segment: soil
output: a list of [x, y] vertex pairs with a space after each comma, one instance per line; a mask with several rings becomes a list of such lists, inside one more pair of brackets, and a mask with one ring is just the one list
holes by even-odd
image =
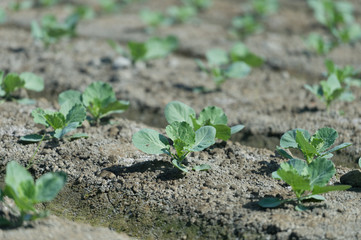
[[[324, 59], [332, 59], [338, 66], [351, 65], [357, 69], [361, 69], [361, 43], [340, 46], [324, 57], [309, 52], [302, 39], [311, 31], [326, 32], [316, 22], [305, 1], [280, 0], [279, 14], [270, 16], [262, 33], [249, 36], [243, 41], [255, 53], [265, 58], [265, 64], [243, 79], [232, 79], [225, 82], [220, 91], [201, 93], [192, 90], [199, 86], [214, 88], [212, 80], [197, 69], [194, 58], [204, 58], [204, 53], [211, 48], [229, 48], [235, 42], [227, 36], [230, 19], [243, 11], [244, 1], [214, 1], [213, 7], [201, 14], [195, 22], [162, 28], [156, 34], [164, 36], [172, 33], [180, 39], [180, 50], [166, 58], [132, 66], [118, 66], [117, 61], [121, 57], [108, 46], [106, 39], [114, 39], [124, 46], [131, 40], [144, 40], [148, 38], [138, 14], [144, 3], [133, 3], [122, 10], [121, 14], [103, 15], [80, 24], [77, 38], [63, 40], [47, 49], [30, 37], [29, 23], [50, 11], [61, 17], [66, 16], [68, 9], [62, 5], [47, 9], [36, 8], [9, 14], [7, 23], [0, 25], [0, 69], [10, 72], [30, 71], [44, 77], [46, 87], [43, 93], [18, 92], [19, 96], [28, 96], [37, 100], [36, 105], [22, 105], [12, 102], [0, 104], [1, 167], [3, 175], [7, 162], [14, 160], [26, 165], [36, 149], [36, 144], [20, 144], [19, 137], [44, 130], [42, 126], [34, 124], [31, 113], [34, 108], [58, 109], [57, 97], [63, 90], [73, 89], [83, 91], [92, 81], [105, 81], [112, 85], [118, 98], [130, 101], [131, 109], [96, 127], [85, 123], [76, 131], [88, 133], [89, 138], [72, 141], [50, 141], [42, 143], [31, 171], [37, 177], [49, 171], [65, 171], [68, 175], [68, 184], [56, 200], [38, 207], [49, 209], [54, 215], [76, 221], [104, 227], [141, 239], [360, 239], [359, 227], [361, 223], [360, 203], [361, 197], [359, 184], [347, 191], [328, 193], [324, 202], [306, 204], [311, 209], [301, 212], [296, 211], [291, 203], [275, 209], [261, 209], [256, 202], [266, 196], [291, 197], [291, 191], [286, 185], [273, 179], [270, 174], [285, 160], [278, 157], [274, 151], [282, 134], [289, 129], [304, 128], [311, 132], [325, 126], [333, 127], [340, 133], [336, 143], [351, 142], [352, 146], [339, 152], [335, 157], [337, 173], [330, 183], [339, 183], [341, 176], [356, 169], [361, 147], [361, 121], [359, 109], [361, 94], [359, 87], [352, 89], [356, 98], [354, 102], [335, 102], [330, 111], [302, 86], [320, 81], [325, 70]], [[166, 124], [163, 111], [166, 104], [174, 100], [181, 101], [193, 107], [197, 112], [209, 105], [219, 106], [226, 112], [230, 125], [245, 124], [246, 128], [226, 142], [219, 142], [204, 151], [188, 156], [189, 165], [207, 163], [213, 168], [208, 172], [191, 172], [184, 175], [172, 166], [168, 157], [143, 154], [131, 144], [132, 134], [145, 127], [164, 131]], [[152, 9], [164, 8], [178, 1], [151, 0], [145, 5]], [[361, 23], [361, 9], [354, 0], [356, 22]], [[20, 240], [27, 228], [20, 228], [17, 232]], [[89, 234], [95, 238], [95, 231], [87, 227]], [[39, 222], [33, 228], [43, 231]], [[2, 234], [11, 233], [4, 229]], [[91, 3], [95, 1], [75, 1]]]

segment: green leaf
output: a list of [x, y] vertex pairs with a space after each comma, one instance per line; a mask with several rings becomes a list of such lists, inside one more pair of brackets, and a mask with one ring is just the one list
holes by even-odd
[[32, 115], [35, 123], [41, 124], [47, 126], [45, 127], [49, 127], [50, 126], [45, 117], [46, 114], [51, 114], [54, 112], [47, 111], [40, 108], [39, 108], [32, 110]]
[[169, 103], [168, 103], [165, 108], [165, 116], [168, 123], [170, 124], [175, 121], [179, 121], [180, 122], [184, 121], [193, 126], [193, 122], [191, 118], [196, 116], [194, 109], [183, 103], [178, 101], [173, 101]]
[[36, 181], [35, 186], [35, 201], [38, 203], [44, 202], [48, 202], [54, 199], [59, 192], [64, 186], [66, 182], [66, 174], [62, 172], [58, 172], [56, 173], [47, 173], [43, 175]]
[[309, 135], [308, 131], [301, 129], [292, 129], [294, 130], [290, 130], [283, 134], [281, 138], [280, 143], [281, 148], [298, 148], [298, 144], [296, 141], [296, 133], [297, 131], [301, 131], [306, 138], [307, 139], [311, 138], [310, 137], [310, 133]]
[[211, 169], [211, 166], [207, 164], [203, 164], [195, 166], [193, 168], [194, 171], [207, 171]]
[[179, 140], [181, 140], [185, 145], [186, 146], [193, 146], [195, 142], [196, 134], [191, 126], [186, 122], [176, 122], [178, 121], [172, 123], [166, 127], [166, 132], [168, 137], [174, 141]]
[[44, 87], [44, 79], [30, 72], [25, 72], [21, 74], [20, 77], [25, 83], [24, 87], [29, 90], [36, 91], [38, 92], [43, 91]]
[[336, 172], [336, 170], [333, 163], [329, 159], [321, 158], [317, 158], [310, 163], [308, 167], [309, 172], [310, 176], [310, 185], [313, 186], [325, 186]]
[[209, 64], [213, 66], [217, 66], [224, 65], [229, 63], [229, 60], [227, 52], [221, 49], [211, 49], [206, 52], [206, 56], [208, 63]]
[[292, 158], [287, 163], [293, 167], [297, 172], [300, 176], [309, 176], [308, 166], [306, 162], [303, 160]]
[[302, 201], [304, 200], [308, 200], [310, 199], [316, 201], [323, 201], [327, 200], [322, 196], [320, 195], [316, 195], [312, 194], [313, 195], [307, 195], [309, 196], [302, 197]]
[[361, 167], [361, 159], [360, 157], [358, 162], [360, 169]]
[[296, 131], [296, 141], [298, 144], [300, 149], [307, 158], [307, 160], [310, 158], [312, 158], [318, 153], [315, 147], [311, 144], [309, 142], [304, 136], [302, 132], [300, 131]]
[[247, 63], [243, 62], [234, 62], [226, 69], [225, 74], [228, 78], [242, 78], [246, 76], [250, 73], [252, 69]]
[[175, 159], [173, 159], [172, 162], [173, 165], [180, 170], [186, 173], [188, 172], [188, 169], [182, 164]]
[[287, 163], [282, 163], [280, 167], [277, 171], [278, 176], [289, 185], [291, 186], [295, 193], [298, 192], [302, 191], [311, 190], [312, 186], [310, 185], [310, 181], [309, 176], [305, 175], [300, 175], [299, 173], [291, 164]]
[[45, 118], [47, 123], [54, 129], [62, 129], [64, 126], [65, 128], [66, 120], [63, 114], [59, 112], [53, 112], [55, 113], [51, 113], [45, 114], [44, 118]]
[[212, 125], [222, 124], [226, 125], [228, 120], [227, 116], [225, 114], [221, 108], [214, 106], [210, 106], [205, 108], [200, 112], [200, 114], [198, 120], [201, 124], [201, 125], [214, 124]]
[[216, 130], [214, 127], [210, 126], [203, 126], [196, 131], [195, 136], [195, 142], [191, 150], [192, 151], [201, 151], [206, 148], [214, 144], [215, 142]]
[[335, 129], [326, 127], [320, 129], [314, 134], [312, 138], [317, 138], [322, 139], [323, 143], [323, 145], [316, 149], [320, 152], [324, 151], [327, 149], [332, 146], [338, 136], [337, 132]]
[[304, 211], [309, 209], [309, 208], [301, 204], [297, 204], [299, 205], [296, 205], [295, 210], [300, 211]]
[[29, 134], [31, 135], [26, 135], [20, 138], [20, 141], [27, 142], [40, 142], [43, 138], [43, 136], [42, 135], [34, 134]]
[[16, 99], [16, 102], [20, 103], [18, 104], [27, 105], [34, 105], [36, 102], [34, 99], [24, 98], [20, 99]]
[[314, 186], [312, 193], [313, 194], [319, 194], [326, 193], [332, 191], [341, 191], [346, 190], [352, 187], [349, 185], [330, 185], [328, 186]]
[[17, 74], [13, 73], [8, 73], [10, 74], [7, 74], [3, 81], [3, 89], [6, 93], [8, 95], [10, 94], [19, 88], [20, 88], [24, 87], [25, 83]]
[[236, 126], [232, 126], [231, 129], [231, 135], [232, 135], [240, 131], [244, 128], [244, 125], [234, 125]]
[[145, 43], [137, 42], [128, 42], [128, 47], [130, 51], [131, 56], [134, 62], [141, 60], [145, 58], [147, 52], [147, 48]]
[[95, 104], [95, 100], [99, 100], [101, 104], [105, 100], [109, 101], [109, 98], [114, 101], [116, 100], [114, 91], [110, 84], [103, 82], [93, 82], [87, 87], [83, 93], [82, 97], [84, 105], [87, 107], [92, 106], [90, 105]]
[[111, 114], [117, 113], [121, 113], [128, 109], [129, 107], [129, 102], [127, 101], [115, 101], [109, 104], [105, 107], [101, 109], [101, 113], [100, 118], [107, 116]]
[[[82, 104], [76, 104], [72, 106], [72, 107], [66, 115], [66, 124], [73, 123], [78, 123], [79, 126], [85, 119], [86, 117], [86, 110]], [[62, 105], [60, 110], [60, 112], [63, 107], [64, 106], [68, 104], [72, 104], [69, 102]]]
[[293, 159], [293, 156], [291, 155], [283, 149], [277, 146], [276, 149], [277, 152], [282, 156], [288, 159]]
[[146, 43], [145, 42], [147, 51], [145, 57], [143, 58], [148, 59], [161, 58], [166, 56], [176, 49], [178, 46], [178, 40], [176, 37], [172, 36], [167, 36], [169, 37], [163, 38], [156, 37], [150, 38]]
[[351, 143], [343, 143], [339, 145], [334, 147], [331, 149], [321, 154], [322, 157], [324, 157], [332, 152], [337, 151], [350, 146], [353, 144]]
[[277, 207], [284, 203], [286, 201], [278, 198], [270, 197], [266, 197], [268, 198], [264, 198], [259, 201], [258, 200], [258, 205], [264, 208], [272, 208]]
[[68, 90], [59, 94], [58, 101], [59, 105], [63, 105], [64, 103], [69, 101], [70, 102], [74, 104], [82, 104], [82, 96], [81, 92], [74, 90]]
[[69, 135], [69, 139], [73, 140], [83, 138], [88, 138], [88, 135], [85, 133], [76, 133], [74, 134], [70, 136]]
[[165, 150], [169, 148], [169, 143], [167, 138], [156, 131], [151, 129], [143, 129], [133, 135], [132, 139], [133, 145], [143, 152], [150, 154], [159, 154], [166, 153]]
[[65, 135], [71, 131], [75, 130], [79, 125], [79, 123], [77, 122], [72, 122], [68, 124], [65, 127], [57, 129], [55, 129], [55, 132], [53, 136], [54, 137], [58, 139], [60, 139]]
[[226, 141], [231, 137], [231, 128], [226, 125], [222, 124], [213, 125], [213, 124], [209, 126], [211, 126], [215, 128], [216, 130], [216, 138], [219, 139]]
[[7, 164], [6, 170], [5, 183], [6, 184], [4, 193], [15, 201], [16, 205], [23, 211], [34, 210], [33, 204], [33, 200], [35, 195], [35, 186], [34, 181], [30, 173], [22, 166], [14, 161], [12, 161]]

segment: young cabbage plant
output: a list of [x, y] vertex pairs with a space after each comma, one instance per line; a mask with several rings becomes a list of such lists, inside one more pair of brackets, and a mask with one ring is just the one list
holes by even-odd
[[212, 49], [206, 52], [207, 65], [201, 61], [197, 59], [196, 62], [199, 68], [204, 72], [212, 76], [212, 78], [216, 85], [216, 89], [220, 89], [221, 85], [229, 78], [242, 78], [248, 75], [251, 71], [253, 67], [260, 67], [264, 62], [262, 58], [252, 53], [243, 43], [239, 42], [232, 46], [229, 52], [221, 49]]
[[280, 147], [277, 148], [278, 153], [285, 157], [289, 159], [296, 159], [290, 154], [284, 150], [291, 148], [300, 150], [303, 154], [308, 164], [310, 164], [318, 158], [322, 158], [329, 159], [334, 155], [331, 153], [350, 146], [352, 143], [343, 143], [331, 148], [338, 136], [336, 129], [325, 127], [317, 130], [315, 134], [311, 136], [307, 130], [300, 129], [296, 129], [290, 130], [283, 134], [280, 141]]
[[145, 42], [129, 42], [128, 45], [130, 56], [133, 62], [142, 61], [146, 61], [157, 58], [161, 58], [165, 57], [178, 48], [178, 39], [173, 36], [169, 36], [165, 38], [153, 37], [149, 39]]
[[336, 74], [331, 74], [325, 82], [325, 80], [321, 81], [319, 85], [313, 85], [313, 86], [306, 84], [304, 87], [316, 96], [323, 102], [325, 103], [327, 111], [331, 110], [330, 109], [331, 103], [338, 99], [341, 99], [341, 96], [343, 96], [342, 100], [347, 101], [352, 101], [354, 98], [352, 94], [347, 94], [343, 95], [346, 89], [342, 85]]
[[93, 82], [85, 89], [83, 93], [73, 90], [69, 90], [64, 92], [59, 95], [59, 104], [62, 105], [65, 103], [73, 104], [76, 103], [80, 105], [84, 105], [89, 112], [92, 116], [95, 123], [98, 124], [102, 118], [107, 117], [112, 114], [121, 113], [128, 109], [129, 105], [128, 101], [117, 100], [115, 94], [110, 84], [103, 82]]
[[210, 106], [203, 109], [200, 113], [197, 119], [194, 109], [185, 104], [181, 102], [176, 101], [172, 101], [166, 105], [165, 110], [165, 116], [168, 123], [171, 124], [177, 121], [182, 121], [186, 122], [196, 131], [204, 126], [211, 126], [216, 129], [216, 133], [215, 137], [225, 141], [229, 139], [231, 135], [236, 133], [240, 131], [244, 128], [244, 125], [238, 125], [231, 127], [227, 126], [228, 119], [227, 117], [221, 108], [214, 106]]
[[[86, 110], [82, 104], [74, 104], [69, 101], [61, 105], [59, 112], [49, 110], [45, 110], [38, 108], [32, 111], [32, 115], [35, 123], [41, 124], [47, 127], [51, 127], [54, 131], [50, 132], [48, 136], [44, 137], [47, 140], [52, 138], [61, 139], [68, 133], [74, 130], [80, 126], [86, 117]], [[43, 140], [44, 138], [42, 135], [36, 134], [32, 134], [21, 137], [20, 141], [27, 142], [38, 142]], [[68, 138], [75, 139], [85, 137], [88, 135], [82, 133], [78, 133], [73, 135]]]
[[76, 12], [67, 17], [63, 23], [59, 23], [54, 15], [47, 15], [42, 18], [40, 26], [35, 20], [31, 24], [31, 30], [33, 38], [40, 40], [47, 46], [56, 42], [63, 37], [74, 37], [76, 34], [76, 28], [82, 16], [78, 15], [80, 14]]
[[[19, 75], [15, 73], [10, 73], [5, 76], [5, 72], [1, 71], [0, 72], [0, 98], [4, 98], [4, 100], [0, 100], [0, 102], [4, 101], [5, 100], [10, 100], [14, 99], [12, 95], [15, 91], [22, 88], [33, 91], [39, 92], [43, 90], [44, 88], [44, 82], [42, 78], [34, 74], [29, 72], [25, 72]], [[31, 103], [35, 102], [29, 99], [21, 99], [16, 101], [23, 103]]]
[[318, 54], [320, 55], [324, 55], [326, 54], [333, 49], [334, 45], [331, 41], [325, 39], [324, 37], [317, 33], [310, 33], [305, 41], [305, 42], [308, 48], [312, 49], [314, 51]]
[[[172, 159], [172, 163], [175, 167], [184, 172], [189, 172], [188, 168], [183, 163], [187, 155], [191, 152], [201, 151], [215, 143], [216, 129], [211, 126], [204, 126], [195, 131], [190, 124], [184, 121], [175, 121], [166, 127], [166, 135], [172, 140], [173, 144], [170, 144], [166, 136], [163, 135], [152, 129], [143, 129], [133, 135], [132, 141], [135, 147], [144, 152], [150, 154], [168, 154]], [[210, 169], [210, 165], [205, 164], [197, 166], [193, 166], [193, 170], [197, 171]], [[171, 150], [172, 145], [175, 151]]]
[[350, 86], [360, 86], [361, 80], [359, 77], [360, 72], [355, 70], [352, 66], [344, 66], [343, 68], [336, 66], [332, 60], [327, 60], [326, 59], [325, 64], [327, 71], [326, 75], [329, 76], [333, 74], [335, 74], [339, 80], [341, 84], [345, 84], [347, 88]]
[[346, 185], [327, 185], [330, 180], [336, 173], [335, 167], [331, 160], [321, 157], [314, 159], [309, 165], [303, 160], [291, 158], [288, 162], [281, 163], [280, 168], [272, 174], [272, 177], [279, 180], [282, 180], [292, 187], [292, 189], [296, 196], [296, 198], [288, 199], [269, 197], [261, 199], [258, 203], [261, 207], [268, 208], [278, 207], [284, 203], [292, 201], [296, 201], [297, 203], [295, 209], [300, 211], [307, 210], [307, 207], [302, 204], [302, 201], [307, 200], [311, 200], [322, 201], [326, 199], [322, 196], [320, 194], [332, 191], [346, 190], [352, 186]]
[[212, 5], [212, 0], [182, 0], [182, 3], [187, 6], [190, 6], [200, 11], [204, 10], [208, 8]]
[[[6, 165], [5, 185], [4, 189], [0, 191], [0, 201], [7, 205], [6, 197], [13, 199], [17, 208], [16, 211], [20, 211], [19, 218], [14, 223], [6, 219], [0, 219], [0, 225], [3, 227], [16, 227], [22, 225], [23, 222], [37, 219], [48, 215], [47, 211], [39, 211], [35, 208], [35, 204], [52, 201], [64, 186], [66, 182], [66, 174], [62, 172], [46, 173], [34, 182], [34, 180], [30, 173], [22, 166], [15, 161], [11, 161]], [[8, 207], [12, 208], [10, 204]]]

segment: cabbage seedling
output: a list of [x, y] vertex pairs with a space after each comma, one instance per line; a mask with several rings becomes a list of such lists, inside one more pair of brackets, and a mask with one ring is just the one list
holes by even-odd
[[[166, 136], [163, 135], [152, 129], [143, 129], [133, 135], [132, 141], [135, 147], [144, 152], [150, 154], [168, 154], [172, 159], [172, 163], [175, 167], [184, 172], [188, 172], [187, 168], [183, 163], [184, 160], [190, 152], [194, 152], [201, 151], [215, 143], [216, 129], [211, 126], [204, 126], [195, 131], [190, 124], [184, 121], [181, 122], [175, 121], [166, 127], [167, 136], [173, 141], [173, 145], [170, 144]], [[193, 170], [197, 171], [210, 169], [210, 166], [205, 164], [193, 167]], [[175, 151], [173, 153], [170, 146], [173, 146]]]
[[35, 204], [52, 201], [64, 186], [66, 182], [66, 174], [62, 172], [46, 173], [34, 182], [34, 180], [30, 173], [22, 166], [15, 161], [11, 161], [6, 165], [5, 185], [4, 189], [0, 191], [0, 200], [6, 205], [6, 201], [4, 201], [4, 196], [13, 199], [20, 213], [20, 217], [16, 223], [10, 222], [5, 219], [1, 219], [1, 226], [14, 227], [20, 226], [25, 221], [34, 220], [38, 218], [45, 217], [49, 214], [45, 211], [40, 212], [35, 209]]
[[[40, 108], [38, 108], [32, 111], [32, 115], [35, 123], [41, 124], [47, 127], [51, 127], [54, 131], [49, 133], [51, 138], [61, 139], [68, 133], [74, 130], [80, 126], [86, 117], [86, 110], [83, 105], [79, 104], [74, 104], [70, 102], [65, 102], [67, 103], [62, 104], [59, 112], [52, 111], [48, 110], [44, 110]], [[19, 140], [26, 142], [38, 142], [43, 139], [43, 135], [34, 134], [26, 135]], [[87, 137], [87, 134], [74, 134], [68, 138], [73, 139]], [[49, 137], [45, 138], [49, 140]]]
[[300, 129], [296, 129], [290, 130], [283, 134], [280, 141], [280, 147], [277, 148], [278, 153], [285, 157], [289, 159], [295, 159], [291, 154], [287, 153], [284, 149], [288, 149], [291, 148], [300, 150], [303, 154], [308, 164], [312, 163], [315, 159], [320, 158], [324, 158], [329, 159], [334, 155], [331, 153], [350, 146], [352, 143], [343, 143], [331, 148], [338, 136], [336, 129], [325, 127], [317, 130], [315, 134], [311, 136], [307, 130]]
[[215, 137], [222, 140], [228, 140], [231, 136], [231, 135], [236, 133], [243, 129], [245, 125], [238, 125], [231, 127], [227, 126], [228, 119], [227, 117], [221, 108], [214, 106], [210, 106], [203, 109], [200, 113], [197, 119], [194, 109], [185, 104], [181, 102], [176, 101], [172, 101], [166, 105], [165, 110], [165, 116], [169, 124], [178, 121], [185, 121], [196, 131], [203, 126], [211, 126], [216, 129], [216, 133]]
[[264, 62], [262, 58], [252, 53], [243, 43], [239, 42], [232, 46], [229, 52], [225, 51], [221, 49], [212, 49], [206, 52], [207, 66], [201, 60], [196, 60], [196, 62], [201, 71], [205, 72], [211, 76], [216, 85], [216, 89], [220, 89], [221, 85], [229, 78], [242, 78], [248, 75], [251, 71], [253, 67], [260, 67]]
[[[304, 87], [316, 96], [323, 102], [326, 104], [326, 108], [329, 112], [331, 103], [340, 98], [340, 96], [344, 93], [345, 89], [341, 84], [336, 74], [331, 74], [325, 82], [325, 80], [321, 81], [319, 85], [313, 85], [313, 86], [306, 84]], [[351, 101], [354, 99], [352, 98], [348, 99], [343, 99], [346, 100]]]
[[291, 159], [287, 162], [282, 163], [277, 171], [272, 174], [272, 177], [279, 180], [282, 180], [292, 187], [292, 189], [296, 196], [296, 198], [290, 199], [285, 199], [270, 197], [261, 199], [258, 203], [261, 207], [267, 208], [271, 208], [279, 206], [284, 203], [292, 201], [297, 201], [296, 209], [301, 211], [308, 209], [301, 202], [308, 199], [312, 200], [321, 201], [326, 199], [322, 196], [320, 194], [332, 191], [346, 190], [352, 186], [346, 185], [327, 185], [330, 179], [335, 175], [336, 171], [333, 163], [328, 159], [320, 157], [308, 164], [304, 160], [296, 159]]
[[110, 84], [103, 82], [93, 82], [87, 87], [83, 93], [78, 91], [70, 90], [64, 92], [59, 95], [59, 104], [70, 103], [71, 104], [78, 103], [76, 104], [84, 105], [89, 112], [92, 116], [97, 125], [101, 119], [115, 113], [121, 113], [125, 111], [129, 106], [129, 102], [125, 101], [117, 100], [113, 89]]
[[168, 55], [178, 47], [178, 39], [173, 36], [169, 36], [165, 38], [154, 37], [149, 39], [145, 42], [129, 42], [128, 45], [130, 56], [132, 58], [133, 62], [142, 61], [146, 61], [151, 59], [160, 58], [166, 57]]
[[[29, 72], [25, 72], [19, 75], [15, 73], [10, 73], [5, 76], [5, 73], [2, 71], [0, 71], [0, 97], [2, 97], [6, 100], [8, 100], [13, 99], [12, 94], [17, 90], [23, 88], [34, 91], [39, 92], [43, 90], [44, 88], [44, 82], [42, 78], [34, 74]], [[29, 99], [20, 99], [22, 100], [17, 100], [23, 103], [30, 103], [34, 102]]]

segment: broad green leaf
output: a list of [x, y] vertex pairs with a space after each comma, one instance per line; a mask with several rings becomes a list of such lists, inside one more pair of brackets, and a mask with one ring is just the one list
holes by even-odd
[[210, 126], [204, 126], [202, 127], [196, 131], [195, 136], [195, 142], [191, 150], [192, 151], [201, 151], [206, 148], [214, 144], [215, 142], [216, 130], [214, 127]]
[[194, 109], [183, 103], [178, 101], [173, 101], [169, 103], [168, 103], [165, 108], [165, 116], [168, 123], [170, 124], [175, 121], [179, 121], [180, 122], [184, 121], [193, 126], [193, 123], [191, 117], [195, 117], [195, 113]]
[[221, 49], [211, 49], [206, 52], [206, 56], [208, 63], [209, 64], [213, 66], [217, 66], [224, 65], [229, 63], [229, 60], [227, 52]]
[[307, 159], [312, 158], [317, 154], [317, 151], [315, 147], [311, 145], [307, 139], [306, 139], [301, 131], [296, 131], [296, 141], [299, 146], [300, 149], [307, 158]]
[[3, 90], [7, 93], [5, 94], [10, 94], [19, 88], [20, 88], [24, 87], [25, 83], [18, 75], [19, 74], [12, 73], [8, 73], [10, 74], [7, 74], [3, 81]]
[[194, 171], [207, 171], [211, 169], [211, 166], [207, 164], [203, 164], [195, 166], [193, 168]]
[[214, 124], [212, 125], [222, 124], [226, 125], [228, 120], [227, 116], [225, 114], [221, 108], [214, 106], [210, 106], [205, 108], [200, 112], [198, 120], [201, 124], [202, 125], [203, 125]]
[[[329, 96], [330, 97], [332, 96], [340, 90], [342, 89], [342, 87], [336, 74], [332, 74], [328, 77], [327, 81], [321, 81], [320, 83], [321, 85], [325, 96]], [[337, 95], [333, 97], [331, 98], [334, 99], [338, 96]]]
[[34, 105], [36, 102], [36, 100], [27, 98], [24, 98], [20, 99], [16, 99], [16, 102], [20, 103], [18, 104], [27, 105]]
[[94, 103], [96, 99], [100, 101], [101, 104], [104, 100], [110, 101], [107, 99], [112, 98], [110, 99], [114, 101], [116, 100], [114, 91], [110, 84], [103, 82], [93, 82], [85, 89], [82, 95], [82, 99], [85, 106], [88, 107]]
[[107, 116], [111, 114], [117, 113], [121, 113], [128, 109], [129, 107], [129, 102], [127, 101], [114, 101], [106, 106], [106, 107], [101, 109], [101, 113], [100, 118]]
[[166, 132], [168, 137], [174, 141], [178, 139], [185, 143], [187, 147], [188, 146], [193, 146], [195, 142], [196, 134], [191, 126], [186, 122], [176, 122], [178, 121], [172, 123], [166, 127]]
[[326, 127], [318, 130], [316, 132], [313, 136], [313, 138], [317, 138], [322, 139], [324, 144], [319, 148], [317, 148], [318, 152], [320, 152], [324, 151], [330, 147], [332, 146], [338, 136], [337, 132], [335, 129]]
[[35, 186], [35, 200], [37, 203], [46, 202], [53, 200], [59, 192], [64, 186], [66, 182], [66, 174], [62, 172], [59, 172], [55, 173], [47, 173], [43, 175], [36, 181]]
[[310, 133], [309, 135], [308, 131], [301, 129], [292, 129], [294, 130], [290, 130], [283, 134], [280, 141], [280, 147], [283, 148], [298, 148], [298, 144], [296, 141], [296, 133], [297, 131], [301, 131], [306, 138], [307, 139], [311, 138], [310, 137]]
[[32, 115], [35, 123], [41, 124], [47, 126], [45, 127], [49, 127], [49, 123], [48, 123], [46, 118], [45, 117], [46, 114], [51, 114], [54, 112], [47, 111], [40, 108], [39, 108], [32, 110]]
[[231, 135], [232, 135], [240, 131], [244, 128], [244, 125], [234, 125], [236, 126], [232, 126], [231, 129]]
[[300, 191], [311, 190], [312, 186], [310, 185], [310, 181], [309, 176], [304, 176], [300, 175], [294, 167], [288, 163], [282, 163], [280, 167], [277, 171], [278, 176], [289, 185], [290, 185], [295, 192]]
[[58, 139], [64, 138], [63, 137], [63, 136], [72, 131], [76, 129], [79, 125], [79, 123], [77, 122], [72, 122], [68, 124], [65, 127], [57, 129], [55, 129], [55, 132], [53, 136], [54, 137]]
[[147, 59], [151, 59], [165, 57], [178, 47], [178, 39], [173, 36], [169, 36], [165, 38], [160, 38], [156, 37], [150, 38], [146, 43], [145, 42], [147, 51], [145, 57], [143, 58]]
[[[85, 120], [86, 116], [86, 110], [82, 104], [75, 104], [69, 111], [66, 116], [66, 124], [75, 122], [80, 124]], [[67, 104], [66, 102], [62, 107]]]
[[74, 90], [68, 90], [59, 94], [58, 101], [59, 105], [63, 105], [64, 103], [69, 101], [70, 102], [74, 104], [82, 104], [82, 93], [78, 91]]
[[33, 200], [35, 193], [35, 186], [33, 178], [29, 172], [22, 166], [14, 161], [12, 161], [7, 164], [6, 170], [5, 183], [6, 184], [5, 189], [5, 194], [14, 200], [17, 206], [22, 210], [33, 210]]
[[42, 39], [44, 37], [44, 33], [42, 29], [39, 25], [34, 19], [31, 23], [31, 36], [32, 34], [33, 38], [38, 39]]
[[216, 138], [219, 139], [226, 141], [231, 137], [231, 128], [226, 125], [222, 124], [218, 124], [214, 125], [213, 124], [209, 126], [211, 126], [215, 128], [216, 130]]
[[360, 169], [361, 167], [361, 159], [360, 157], [358, 162]]
[[187, 173], [188, 171], [188, 170], [184, 165], [180, 163], [175, 159], [173, 159], [172, 162], [173, 165], [180, 170]]
[[277, 171], [273, 171], [275, 172], [272, 172], [271, 176], [273, 176], [271, 177], [278, 180], [282, 180], [282, 178], [278, 175]]
[[284, 203], [285, 201], [281, 199], [277, 198], [269, 197], [265, 198], [264, 198], [259, 201], [258, 200], [258, 205], [264, 208], [272, 208], [277, 207]]
[[65, 127], [66, 121], [66, 120], [63, 114], [59, 112], [55, 112], [53, 113], [45, 114], [44, 118], [45, 118], [47, 123], [54, 129], [61, 129]]
[[44, 79], [38, 76], [33, 73], [29, 72], [25, 72], [21, 74], [20, 77], [25, 83], [24, 87], [29, 90], [40, 92], [41, 91], [44, 89]]
[[248, 48], [247, 47], [244, 43], [240, 42], [236, 43], [235, 43], [230, 50], [230, 55], [232, 62], [241, 61], [243, 61], [245, 57], [246, 57], [249, 52]]
[[310, 185], [313, 186], [325, 186], [336, 172], [333, 162], [328, 159], [322, 158], [318, 158], [314, 160], [309, 164], [308, 169], [310, 176]]
[[252, 69], [247, 63], [243, 62], [234, 62], [226, 69], [225, 74], [228, 78], [242, 78], [246, 76], [250, 73]]
[[300, 176], [309, 176], [308, 166], [306, 162], [306, 161], [298, 159], [292, 158], [287, 163], [293, 167], [297, 172]]
[[163, 150], [169, 148], [169, 143], [167, 138], [156, 131], [151, 129], [142, 129], [133, 135], [132, 139], [133, 145], [143, 152], [150, 154], [158, 154], [167, 153]]
[[26, 135], [20, 138], [20, 141], [27, 142], [40, 142], [43, 138], [43, 136], [42, 135], [34, 134], [29, 134], [31, 135]]
[[128, 42], [128, 47], [130, 51], [131, 56], [133, 60], [133, 61], [137, 62], [135, 61], [141, 60], [145, 58], [147, 52], [147, 48], [145, 43], [137, 42]]
[[313, 191], [312, 189], [312, 194], [319, 194], [326, 193], [332, 191], [341, 191], [346, 190], [352, 187], [349, 185], [330, 185], [328, 186], [314, 186]]
[[0, 9], [0, 24], [4, 23], [5, 22], [7, 17], [6, 14], [5, 10], [1, 8]]

